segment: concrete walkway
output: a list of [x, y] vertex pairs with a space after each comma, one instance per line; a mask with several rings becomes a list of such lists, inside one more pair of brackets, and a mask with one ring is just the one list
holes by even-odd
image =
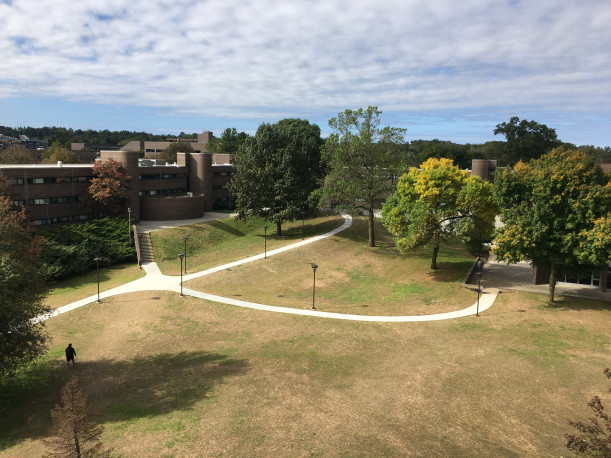
[[[410, 322], [433, 321], [458, 318], [476, 314], [477, 303], [464, 309], [440, 314], [411, 316], [373, 316], [333, 313], [316, 310], [306, 310], [260, 304], [218, 296], [182, 287], [183, 294], [225, 304], [266, 311], [288, 314], [366, 322]], [[156, 263], [147, 263], [142, 265], [146, 273], [145, 277], [109, 290], [100, 293], [100, 299], [133, 292], [166, 290], [181, 293], [180, 276], [167, 276], [162, 274]], [[267, 252], [268, 257], [312, 243], [325, 239], [349, 228], [352, 224], [352, 216], [343, 213], [344, 222], [341, 226], [329, 232]], [[182, 276], [183, 282], [258, 260], [263, 259], [266, 254], [262, 253], [257, 255], [195, 273]], [[48, 314], [38, 317], [32, 321], [36, 323], [73, 310], [97, 301], [97, 294], [53, 310]], [[491, 289], [489, 293], [482, 294], [479, 303], [479, 312], [484, 311], [492, 306], [497, 294], [497, 290]]]
[[[482, 277], [481, 282], [483, 289], [494, 287], [501, 291], [516, 291], [529, 292], [546, 295], [549, 295], [549, 286], [545, 284], [534, 285], [532, 281], [533, 269], [529, 263], [523, 262], [508, 265], [504, 262], [497, 262], [493, 254], [485, 266]], [[557, 282], [555, 290], [555, 297], [564, 296], [577, 297], [611, 303], [611, 291], [604, 292], [597, 287], [568, 283]], [[472, 283], [477, 283], [474, 279]]]

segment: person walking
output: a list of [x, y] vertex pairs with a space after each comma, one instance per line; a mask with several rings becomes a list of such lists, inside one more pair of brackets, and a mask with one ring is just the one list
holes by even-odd
[[71, 343], [70, 342], [68, 346], [65, 350], [67, 363], [68, 368], [70, 365], [71, 360], [73, 365], [75, 364], [75, 363], [74, 359], [76, 355], [76, 350], [73, 348]]

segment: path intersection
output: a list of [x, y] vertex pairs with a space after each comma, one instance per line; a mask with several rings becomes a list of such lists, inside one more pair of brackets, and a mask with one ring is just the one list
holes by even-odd
[[[182, 287], [183, 294], [211, 301], [242, 307], [272, 312], [316, 317], [321, 318], [369, 322], [415, 322], [445, 320], [464, 317], [476, 314], [477, 303], [464, 309], [439, 314], [408, 316], [374, 316], [334, 313], [315, 310], [299, 309], [261, 304], [214, 295]], [[181, 289], [181, 276], [169, 276], [162, 274], [155, 262], [142, 264], [147, 276], [126, 284], [101, 292], [100, 299], [133, 292], [165, 290], [180, 293]], [[352, 216], [342, 213], [345, 222], [339, 227], [329, 232], [267, 252], [268, 257], [312, 243], [325, 239], [349, 228], [352, 224]], [[187, 281], [244, 264], [259, 260], [264, 258], [265, 253], [260, 254], [191, 274], [183, 275], [182, 279], [183, 283]], [[55, 309], [48, 313], [33, 320], [36, 323], [76, 309], [97, 301], [97, 294]], [[496, 289], [494, 292], [482, 294], [479, 301], [479, 312], [484, 311], [491, 307], [496, 298]]]

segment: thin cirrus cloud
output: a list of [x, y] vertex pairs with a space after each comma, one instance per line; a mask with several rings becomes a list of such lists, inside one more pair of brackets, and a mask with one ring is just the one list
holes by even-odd
[[0, 0], [0, 15], [3, 31], [0, 35], [0, 99], [26, 97], [52, 97], [72, 101], [158, 108], [176, 116], [220, 117], [230, 119], [293, 115], [305, 112], [335, 113], [349, 107], [378, 105], [386, 112], [412, 114], [451, 110], [494, 110], [502, 114], [517, 106], [529, 112], [590, 113], [609, 120], [611, 61], [611, 5], [599, 0], [536, 1], [468, 0], [395, 0], [293, 0], [257, 0], [249, 3], [233, 0], [108, 0], [104, 2], [61, 0]]

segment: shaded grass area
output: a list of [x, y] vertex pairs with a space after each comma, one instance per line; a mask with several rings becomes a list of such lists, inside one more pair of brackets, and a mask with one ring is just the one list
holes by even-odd
[[152, 232], [151, 236], [157, 264], [165, 275], [179, 275], [180, 263], [177, 256], [185, 251], [183, 237], [189, 237], [187, 244], [187, 272], [194, 272], [247, 257], [264, 252], [265, 247], [264, 226], [267, 225], [267, 250], [269, 251], [301, 240], [302, 234], [306, 238], [322, 234], [338, 227], [343, 223], [343, 217], [336, 215], [328, 215], [315, 218], [283, 224], [281, 237], [275, 236], [275, 225], [258, 218], [254, 218], [247, 221], [238, 221], [233, 218], [212, 221], [161, 231]]
[[[49, 283], [49, 288], [46, 296], [43, 302], [51, 308], [56, 308], [93, 295], [97, 293], [97, 271], [93, 270], [85, 274]], [[139, 268], [137, 264], [133, 263], [129, 264], [122, 264], [104, 268], [100, 268], [100, 291], [105, 291], [145, 276], [145, 272]]]
[[473, 304], [477, 300], [472, 291], [462, 288], [461, 283], [472, 262], [472, 258], [465, 249], [445, 246], [441, 249], [438, 256], [439, 270], [430, 270], [431, 249], [423, 248], [408, 255], [401, 255], [396, 251], [393, 240], [380, 223], [376, 223], [377, 247], [367, 247], [367, 221], [363, 218], [356, 218], [351, 228], [325, 240], [248, 264], [196, 279], [186, 283], [187, 287], [228, 297], [238, 297], [243, 300], [265, 304], [298, 308], [312, 308], [313, 276], [311, 264], [315, 263], [319, 266], [316, 273], [316, 308], [323, 311], [355, 314], [378, 315], [416, 315], [440, 313], [464, 308]]
[[[607, 380], [602, 373], [611, 356], [611, 338], [607, 332], [611, 311], [589, 301], [568, 299], [563, 309], [547, 307], [538, 295], [505, 292], [483, 316], [438, 322], [394, 324], [348, 322], [247, 310], [167, 293], [147, 292], [116, 297], [52, 319], [47, 326], [55, 341], [48, 355], [13, 379], [1, 382], [2, 412], [0, 423], [1, 456], [41, 456], [45, 451], [41, 443], [49, 423], [49, 410], [59, 398], [61, 386], [75, 373], [105, 429], [102, 441], [122, 456], [305, 456], [565, 456], [563, 433], [571, 431], [567, 420], [588, 418], [587, 401], [597, 393], [607, 406], [611, 401]], [[78, 350], [77, 366], [67, 370], [61, 353], [69, 340]]]

